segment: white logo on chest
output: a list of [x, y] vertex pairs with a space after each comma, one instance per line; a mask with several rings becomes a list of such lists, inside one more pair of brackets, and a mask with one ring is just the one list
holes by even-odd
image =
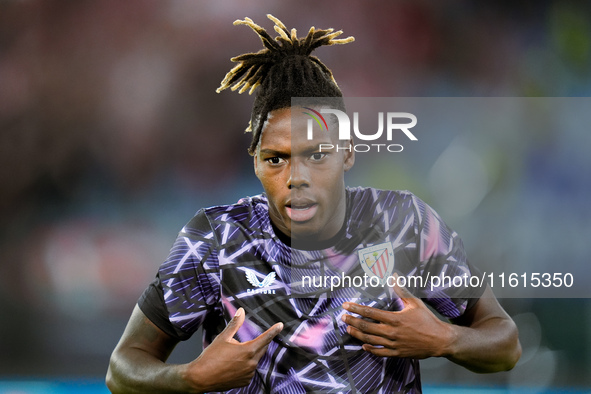
[[248, 281], [256, 289], [247, 289], [247, 293], [270, 294], [275, 294], [275, 289], [267, 289], [276, 281], [276, 273], [272, 272], [265, 276], [263, 280], [259, 281], [258, 277], [256, 272], [250, 269], [246, 268], [245, 271], [246, 277]]

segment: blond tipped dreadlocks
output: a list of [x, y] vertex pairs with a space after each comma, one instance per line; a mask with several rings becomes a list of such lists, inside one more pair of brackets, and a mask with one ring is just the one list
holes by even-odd
[[281, 21], [269, 14], [267, 17], [275, 23], [274, 29], [279, 35], [273, 39], [263, 28], [256, 24], [249, 18], [234, 21], [234, 25], [247, 25], [258, 34], [265, 48], [256, 53], [247, 53], [235, 57], [230, 60], [238, 63], [225, 77], [217, 91], [218, 93], [228, 88], [242, 93], [248, 90], [251, 95], [256, 89], [256, 94], [249, 126], [246, 131], [253, 131], [253, 137], [248, 153], [254, 154], [260, 138], [260, 134], [268, 113], [274, 110], [291, 107], [291, 97], [342, 97], [342, 94], [330, 70], [316, 57], [311, 55], [313, 50], [324, 45], [344, 44], [354, 41], [353, 37], [337, 39], [343, 32], [332, 29], [321, 30], [311, 27], [306, 37], [298, 39], [296, 29], [288, 30]]

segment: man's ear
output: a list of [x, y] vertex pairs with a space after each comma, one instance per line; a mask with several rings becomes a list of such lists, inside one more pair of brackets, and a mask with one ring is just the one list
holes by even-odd
[[353, 139], [349, 139], [349, 146], [351, 147], [351, 151], [345, 150], [344, 171], [346, 172], [352, 168], [354, 164], [355, 160], [355, 152], [353, 143]]

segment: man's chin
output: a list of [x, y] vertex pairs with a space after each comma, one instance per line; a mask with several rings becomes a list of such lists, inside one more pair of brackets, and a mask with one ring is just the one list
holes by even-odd
[[291, 239], [295, 242], [300, 241], [304, 241], [308, 242], [313, 240], [317, 242], [322, 240], [321, 231], [311, 221], [303, 222], [297, 222], [291, 221]]

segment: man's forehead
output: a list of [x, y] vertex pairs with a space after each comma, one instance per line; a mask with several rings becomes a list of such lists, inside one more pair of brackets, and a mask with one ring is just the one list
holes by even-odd
[[285, 136], [270, 131], [266, 138], [262, 138], [258, 148], [261, 153], [289, 153], [293, 154], [308, 153], [314, 151], [319, 151], [322, 145], [331, 145], [331, 141], [330, 138], [323, 138], [317, 137], [312, 140], [309, 140], [305, 138], [290, 138], [290, 136]]
[[[322, 143], [331, 143], [333, 139], [337, 137], [336, 127], [330, 119], [318, 121], [308, 114], [316, 115], [310, 110], [315, 108], [306, 108], [297, 106], [273, 111], [269, 113], [267, 120], [262, 129], [261, 140], [261, 144], [288, 144], [302, 146], [317, 146]], [[320, 109], [318, 106], [316, 111]]]

